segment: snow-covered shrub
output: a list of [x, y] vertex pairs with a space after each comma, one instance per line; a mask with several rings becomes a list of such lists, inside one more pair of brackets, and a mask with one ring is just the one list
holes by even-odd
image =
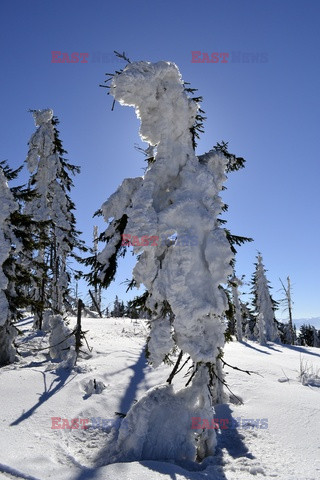
[[49, 352], [52, 359], [58, 362], [62, 362], [61, 366], [66, 367], [73, 367], [75, 363], [76, 359], [75, 344], [75, 338], [73, 332], [69, 329], [61, 315], [51, 315], [49, 318], [50, 331], [49, 340], [50, 349]]
[[320, 387], [320, 369], [315, 370], [313, 366], [314, 365], [309, 365], [307, 361], [306, 361], [302, 358], [300, 358], [300, 367], [299, 378], [302, 384], [302, 385], [309, 386], [315, 386]]

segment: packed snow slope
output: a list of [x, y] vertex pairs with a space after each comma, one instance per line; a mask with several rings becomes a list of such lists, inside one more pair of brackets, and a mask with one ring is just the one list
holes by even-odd
[[[320, 389], [316, 374], [320, 372], [320, 349], [294, 346], [281, 346], [271, 343], [264, 347], [254, 342], [228, 343], [225, 349], [225, 362], [258, 373], [249, 375], [225, 366], [226, 379], [233, 393], [230, 402], [216, 407], [215, 417], [230, 427], [218, 430], [216, 456], [207, 458], [201, 465], [189, 462], [178, 464], [146, 460], [139, 462], [108, 464], [109, 452], [106, 446], [107, 440], [116, 430], [122, 419], [115, 412], [126, 413], [131, 405], [150, 388], [166, 380], [171, 369], [163, 364], [155, 370], [148, 366], [144, 354], [147, 328], [144, 321], [124, 318], [82, 319], [92, 353], [83, 346], [84, 353], [74, 370], [57, 370], [57, 365], [48, 360], [46, 347], [48, 336], [31, 331], [33, 318], [27, 318], [19, 324], [24, 334], [17, 339], [20, 356], [17, 363], [0, 369], [0, 426], [0, 479], [61, 480], [247, 480], [254, 478], [285, 480], [320, 480]], [[79, 427], [87, 423], [92, 426], [87, 429], [52, 429], [53, 418], [67, 419], [64, 425], [71, 425], [71, 419], [78, 418]], [[304, 386], [299, 379], [301, 366], [314, 376], [304, 378]], [[181, 387], [185, 382], [184, 369], [175, 382]], [[165, 418], [153, 418], [154, 429]], [[172, 429], [180, 411], [171, 416]], [[105, 428], [93, 428], [94, 423], [99, 425]], [[238, 422], [238, 428], [234, 428], [233, 420]], [[54, 420], [59, 426], [63, 421]]]

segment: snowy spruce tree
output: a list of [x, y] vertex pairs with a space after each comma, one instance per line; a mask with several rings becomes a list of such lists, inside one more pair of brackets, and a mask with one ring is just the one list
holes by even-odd
[[[133, 244], [138, 260], [132, 274], [135, 286], [145, 285], [144, 305], [152, 313], [148, 347], [149, 359], [155, 368], [174, 352], [179, 351], [178, 364], [183, 354], [193, 362], [192, 373], [185, 387], [176, 392], [170, 381], [148, 391], [128, 412], [110, 447], [113, 452], [109, 461], [149, 459], [202, 459], [214, 452], [217, 438], [213, 429], [200, 428], [197, 432], [191, 429], [191, 416], [212, 419], [214, 414], [213, 405], [223, 399], [221, 358], [224, 344], [224, 314], [228, 306], [225, 292], [222, 286], [232, 273], [233, 241], [237, 244], [218, 217], [225, 207], [219, 196], [233, 160], [225, 154], [225, 143], [198, 158], [195, 154], [195, 137], [201, 121], [198, 102], [189, 97], [177, 66], [169, 62], [137, 62], [126, 65], [125, 69], [112, 77], [110, 93], [122, 105], [133, 106], [141, 122], [140, 133], [142, 140], [148, 143], [148, 167], [143, 177], [125, 179], [118, 189], [102, 206], [101, 211], [109, 226], [99, 239], [108, 242], [93, 264], [94, 276], [99, 276], [105, 287], [113, 280], [119, 256], [124, 255], [128, 239]], [[180, 240], [193, 238], [192, 244]], [[172, 429], [172, 418], [177, 420]]]
[[70, 174], [80, 173], [79, 167], [70, 164], [64, 157], [65, 151], [62, 146], [57, 128], [58, 120], [50, 109], [32, 111], [37, 129], [29, 141], [29, 150], [26, 162], [31, 175], [30, 182], [30, 188], [35, 196], [26, 204], [25, 213], [31, 216], [36, 224], [31, 230], [38, 243], [38, 248], [33, 257], [32, 262], [37, 279], [34, 286], [33, 297], [38, 306], [35, 312], [35, 328], [41, 328], [44, 309], [49, 308], [56, 314], [63, 313], [69, 289], [70, 277], [67, 267], [67, 261], [71, 256], [76, 258], [75, 249], [83, 247], [76, 229], [76, 222], [74, 214], [75, 207], [69, 195], [73, 183]]
[[241, 305], [239, 297], [239, 286], [241, 286], [242, 285], [242, 281], [234, 275], [230, 280], [230, 281], [232, 288], [232, 295], [234, 312], [235, 326], [236, 337], [239, 342], [243, 341], [242, 340], [243, 321]]
[[0, 167], [0, 202], [1, 206], [0, 213], [0, 366], [13, 362], [15, 357], [15, 349], [13, 346], [13, 341], [16, 335], [16, 330], [13, 325], [11, 312], [8, 297], [11, 293], [9, 288], [11, 272], [10, 258], [12, 253], [13, 243], [15, 243], [14, 234], [12, 230], [11, 219], [12, 214], [18, 210], [18, 204], [14, 199], [13, 195], [8, 186], [2, 167]]
[[260, 252], [257, 257], [257, 261], [255, 264], [255, 271], [252, 278], [252, 283], [253, 305], [255, 310], [256, 318], [255, 337], [259, 340], [260, 344], [264, 344], [268, 341], [275, 342], [279, 341], [279, 334], [275, 318], [275, 309], [277, 304], [271, 297], [269, 283], [266, 276], [266, 271], [263, 264], [263, 260]]
[[311, 346], [319, 348], [320, 346], [319, 330], [318, 332], [314, 326], [313, 325], [312, 331], [313, 329], [313, 345]]
[[0, 365], [13, 362], [15, 350], [12, 343], [16, 333], [14, 323], [22, 317], [22, 309], [30, 307], [32, 302], [29, 295], [33, 279], [33, 275], [28, 266], [27, 260], [35, 247], [33, 240], [29, 233], [29, 227], [33, 220], [22, 212], [24, 202], [30, 198], [30, 192], [22, 185], [9, 188], [8, 183], [17, 178], [22, 166], [14, 170], [10, 168], [6, 161], [1, 161], [0, 166], [1, 223], [0, 244], [1, 257], [0, 262], [1, 267], [0, 308]]
[[124, 313], [125, 313], [125, 307], [123, 301], [119, 301], [119, 299], [117, 295], [116, 295], [114, 303], [113, 309], [111, 312], [111, 316], [114, 317], [123, 317]]
[[[91, 307], [91, 310], [99, 312], [101, 312], [101, 300], [102, 292], [101, 283], [96, 282], [94, 285], [94, 289], [93, 300]], [[96, 260], [98, 253], [98, 245], [99, 239], [98, 230], [98, 226], [94, 226], [93, 229], [93, 247], [92, 249], [95, 260]]]

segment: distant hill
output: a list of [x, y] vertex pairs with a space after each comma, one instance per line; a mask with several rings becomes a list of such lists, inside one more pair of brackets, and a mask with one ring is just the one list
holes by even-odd
[[[301, 325], [305, 324], [309, 324], [313, 326], [318, 330], [320, 329], [320, 317], [313, 317], [311, 318], [304, 318], [294, 319], [293, 322], [295, 326], [296, 324], [297, 329], [300, 329]], [[288, 319], [281, 319], [279, 320], [283, 323], [287, 323], [288, 321]]]

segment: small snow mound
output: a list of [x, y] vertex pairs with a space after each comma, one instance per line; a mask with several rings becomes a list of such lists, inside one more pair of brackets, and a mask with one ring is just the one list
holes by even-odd
[[93, 394], [100, 394], [106, 387], [104, 383], [100, 381], [96, 381], [95, 379], [90, 379], [88, 382], [83, 385], [84, 390], [86, 393], [86, 398], [87, 398]]
[[256, 474], [260, 473], [264, 475], [265, 473], [264, 469], [261, 467], [257, 466], [254, 466], [249, 469], [249, 473], [253, 475], [258, 475]]
[[289, 378], [287, 377], [281, 377], [283, 378], [279, 378], [278, 381], [278, 382], [282, 383], [289, 382]]

